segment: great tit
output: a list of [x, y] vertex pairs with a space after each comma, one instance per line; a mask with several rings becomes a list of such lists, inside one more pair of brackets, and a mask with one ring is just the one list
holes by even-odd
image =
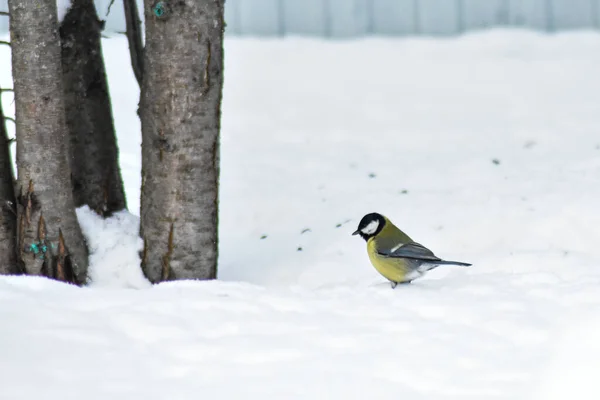
[[472, 264], [462, 262], [441, 260], [434, 253], [422, 245], [414, 241], [406, 234], [398, 228], [386, 217], [377, 213], [371, 213], [364, 216], [361, 220], [356, 231], [351, 235], [360, 235], [367, 243], [367, 253], [372, 264], [378, 272], [391, 282], [392, 289], [396, 287], [398, 283], [409, 283], [422, 276], [428, 271], [442, 265], [448, 265], [471, 266]]

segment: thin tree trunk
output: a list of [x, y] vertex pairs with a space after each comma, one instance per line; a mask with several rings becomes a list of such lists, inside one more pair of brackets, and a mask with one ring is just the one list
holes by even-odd
[[82, 283], [86, 280], [87, 268], [87, 251], [84, 239], [76, 217], [71, 186], [71, 172], [68, 160], [68, 137], [66, 130], [60, 46], [56, 4], [55, 0], [9, 0], [11, 41], [12, 45], [12, 67], [15, 95], [18, 176], [17, 181], [17, 256], [27, 274], [42, 275], [65, 281]]
[[141, 104], [142, 138], [142, 171], [141, 234], [144, 241], [142, 269], [151, 282], [176, 279], [215, 279], [218, 250], [218, 207], [219, 139], [223, 70], [223, 0], [182, 0], [175, 2], [160, 2], [145, 0], [146, 42]]
[[137, 4], [137, 0], [123, 0], [124, 11], [126, 24], [126, 32], [128, 40], [132, 68], [137, 81], [141, 89], [143, 78], [143, 54], [144, 50], [142, 38], [141, 25]]
[[19, 272], [16, 256], [16, 207], [14, 194], [12, 165], [10, 159], [9, 144], [2, 107], [1, 97], [0, 99], [0, 274], [14, 274]]
[[104, 24], [98, 19], [93, 0], [73, 0], [71, 7], [68, 11], [60, 27], [62, 54], [63, 81], [65, 96], [66, 121], [70, 139], [73, 195], [76, 207], [87, 205], [101, 215], [106, 216], [116, 211], [126, 208], [126, 201], [118, 158], [118, 147], [116, 139], [106, 75], [101, 46], [101, 32]]

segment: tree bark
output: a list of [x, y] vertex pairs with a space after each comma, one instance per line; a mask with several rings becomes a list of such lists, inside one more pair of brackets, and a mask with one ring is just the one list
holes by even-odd
[[161, 1], [145, 0], [146, 42], [141, 100], [142, 142], [142, 172], [141, 233], [144, 243], [142, 258], [142, 269], [151, 282], [178, 279], [216, 279], [218, 248], [218, 208], [219, 140], [223, 71], [223, 0], [193, 0]]
[[76, 217], [71, 186], [71, 172], [68, 160], [68, 135], [66, 129], [61, 57], [56, 4], [55, 0], [8, 0], [11, 19], [10, 28], [12, 48], [12, 67], [15, 95], [18, 176], [16, 189], [17, 199], [17, 256], [27, 274], [42, 275], [69, 282], [82, 283], [86, 280], [87, 268], [87, 251], [84, 239]]
[[2, 107], [1, 97], [0, 99], [0, 274], [15, 274], [19, 272], [16, 256], [16, 206], [15, 202], [12, 164], [10, 159], [9, 144]]
[[65, 96], [66, 122], [70, 138], [73, 196], [76, 207], [87, 205], [101, 215], [106, 216], [116, 211], [126, 208], [126, 199], [118, 159], [118, 149], [113, 120], [111, 104], [101, 46], [101, 32], [104, 24], [98, 19], [93, 0], [73, 0], [71, 7], [68, 11], [60, 27], [62, 58], [63, 81]]
[[137, 81], [141, 89], [143, 78], [143, 54], [144, 50], [141, 31], [141, 22], [139, 17], [139, 13], [137, 5], [137, 0], [124, 0], [123, 2], [126, 25], [126, 31], [129, 47], [132, 68]]

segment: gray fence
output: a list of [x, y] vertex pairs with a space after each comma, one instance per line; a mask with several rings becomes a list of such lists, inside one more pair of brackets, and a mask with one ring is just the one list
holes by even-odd
[[[545, 31], [600, 28], [600, 0], [226, 0], [225, 15], [227, 26], [226, 32], [231, 35], [273, 36], [298, 35], [325, 37], [353, 37], [373, 34], [380, 35], [450, 35], [472, 30], [497, 26], [530, 28]], [[111, 31], [124, 31], [122, 0], [116, 0], [108, 17], [105, 13], [111, 0], [95, 0], [102, 18], [107, 19], [106, 30]], [[8, 19], [0, 16], [0, 32], [8, 30]], [[0, 10], [7, 10], [6, 0], [0, 0]], [[144, 1], [138, 0], [141, 11]]]

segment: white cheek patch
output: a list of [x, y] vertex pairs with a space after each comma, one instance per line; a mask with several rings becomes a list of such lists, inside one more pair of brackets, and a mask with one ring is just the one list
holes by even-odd
[[377, 229], [379, 225], [379, 221], [375, 220], [371, 222], [360, 231], [368, 235], [373, 234]]

